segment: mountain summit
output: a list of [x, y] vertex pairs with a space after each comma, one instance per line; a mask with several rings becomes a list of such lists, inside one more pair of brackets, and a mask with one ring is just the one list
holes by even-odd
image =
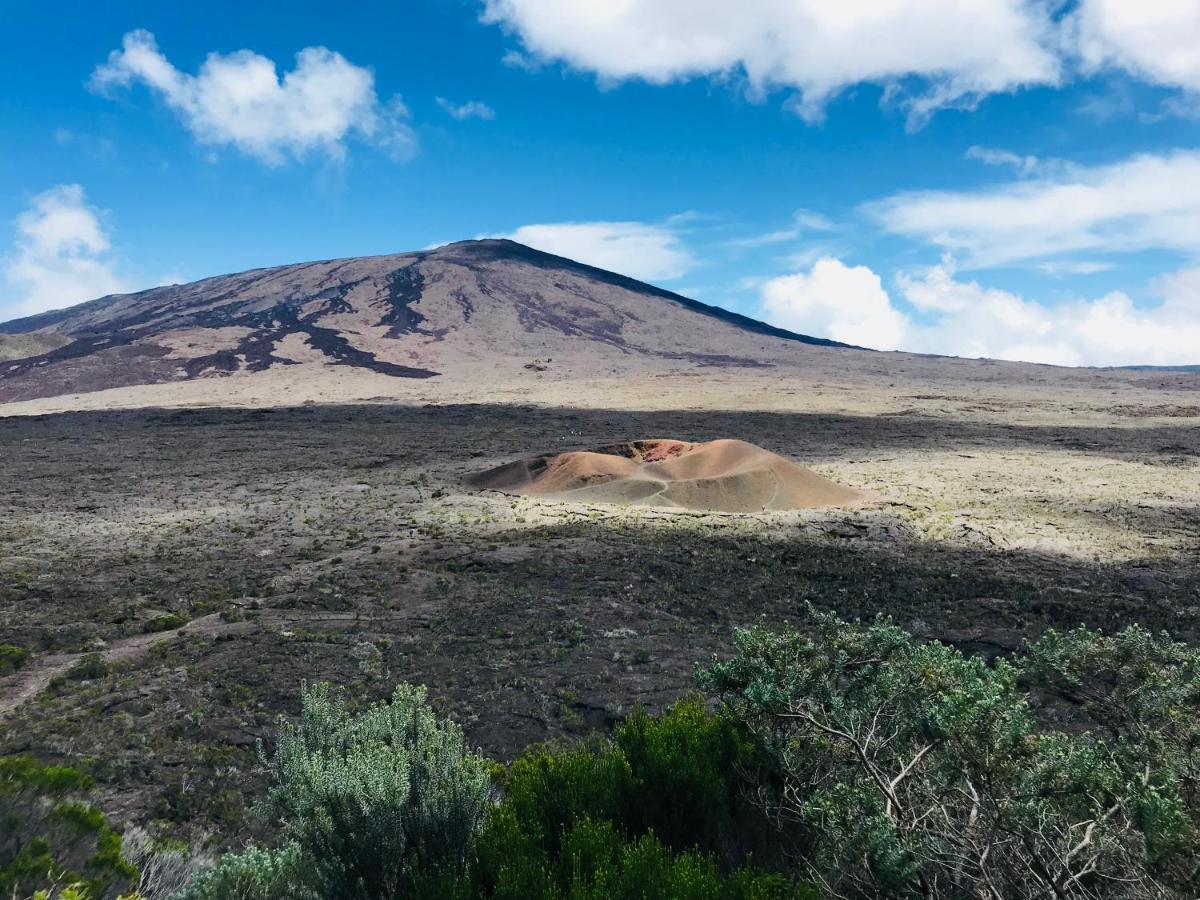
[[666, 362], [711, 366], [762, 367], [794, 356], [802, 344], [842, 346], [800, 335], [627, 278], [503, 239], [459, 242], [423, 252], [316, 262], [263, 269], [114, 296], [0, 325], [0, 335], [25, 335], [37, 354], [0, 362], [0, 402], [268, 370], [279, 366], [316, 365], [357, 367], [400, 379], [542, 369], [552, 360], [577, 372], [636, 370]]

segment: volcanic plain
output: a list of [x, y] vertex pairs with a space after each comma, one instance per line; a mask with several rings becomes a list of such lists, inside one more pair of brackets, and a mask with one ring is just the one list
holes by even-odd
[[[607, 357], [603, 367], [548, 351], [434, 377], [408, 377], [316, 359], [257, 371], [221, 371], [192, 378], [24, 399], [0, 406], [0, 641], [29, 651], [24, 666], [0, 675], [0, 753], [24, 752], [82, 766], [97, 775], [104, 809], [122, 822], [158, 821], [185, 837], [216, 829], [231, 840], [255, 831], [247, 800], [261, 785], [254, 744], [272, 733], [276, 716], [295, 712], [302, 680], [334, 679], [363, 701], [385, 696], [400, 679], [427, 684], [437, 707], [462, 723], [474, 745], [508, 758], [528, 744], [608, 728], [639, 703], [656, 710], [690, 689], [695, 664], [728, 651], [736, 626], [798, 618], [808, 603], [854, 618], [888, 614], [907, 630], [990, 656], [1050, 627], [1144, 625], [1195, 641], [1200, 633], [1200, 373], [1076, 370], [799, 345], [760, 366], [702, 358]], [[851, 505], [733, 512], [504, 493], [471, 482], [479, 474], [527, 457], [599, 448], [650, 438], [747, 441], [856, 494]]]

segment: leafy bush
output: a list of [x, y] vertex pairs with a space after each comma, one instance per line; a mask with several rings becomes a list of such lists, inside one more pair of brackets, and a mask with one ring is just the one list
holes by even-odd
[[307, 883], [304, 855], [296, 844], [290, 844], [282, 849], [274, 851], [251, 847], [240, 852], [224, 854], [215, 866], [195, 876], [182, 891], [175, 895], [175, 900], [324, 900], [325, 895], [316, 894]]
[[8, 644], [0, 644], [0, 676], [16, 671], [25, 665], [30, 657], [29, 651], [23, 648]]
[[681, 850], [695, 847], [721, 855], [734, 864], [751, 851], [759, 857], [778, 837], [770, 833], [768, 820], [747, 800], [747, 783], [751, 778], [760, 781], [768, 777], [760, 771], [765, 761], [748, 732], [732, 716], [711, 714], [701, 696], [686, 698], [657, 718], [637, 709], [617, 730], [615, 744], [628, 762], [633, 778], [631, 793], [625, 798], [621, 821], [628, 833], [637, 834], [651, 831], [670, 848]]
[[638, 711], [618, 731], [614, 742], [596, 739], [574, 748], [533, 747], [502, 777], [504, 800], [489, 805], [489, 763], [464, 752], [460, 730], [437, 722], [426, 706], [424, 690], [401, 686], [390, 702], [354, 716], [326, 684], [305, 689], [299, 723], [280, 725], [278, 748], [269, 763], [275, 782], [268, 803], [281, 825], [282, 851], [252, 849], [229, 855], [189, 884], [181, 900], [306, 898], [477, 897], [542, 898], [767, 898], [800, 896], [785, 877], [749, 870], [744, 853], [727, 862], [705, 850], [722, 847], [739, 825], [766, 833], [766, 820], [740, 796], [739, 768], [753, 760], [756, 752], [733, 719], [712, 715], [699, 697], [685, 700], [659, 719]]
[[389, 898], [409, 895], [413, 868], [426, 872], [457, 871], [463, 866], [489, 799], [489, 766], [485, 760], [466, 751], [462, 730], [451, 722], [439, 722], [427, 706], [425, 689], [404, 685], [397, 688], [390, 703], [375, 705], [354, 715], [327, 684], [317, 684], [304, 689], [300, 722], [280, 724], [277, 749], [269, 764], [275, 783], [269, 794], [269, 804], [281, 824], [283, 838], [297, 847], [314, 890], [323, 898]]
[[532, 747], [497, 779], [500, 802], [488, 805], [487, 763], [464, 752], [461, 731], [437, 724], [417, 688], [400, 688], [392, 702], [353, 716], [325, 685], [306, 690], [300, 723], [281, 726], [270, 801], [282, 825], [283, 851], [252, 850], [226, 857], [184, 893], [185, 900], [216, 898], [547, 898], [772, 898], [829, 895], [851, 898], [1174, 898], [1200, 894], [1200, 652], [1133, 627], [1109, 638], [1092, 631], [1050, 632], [1021, 654], [989, 663], [936, 642], [921, 643], [886, 620], [855, 626], [811, 610], [804, 630], [743, 629], [736, 634], [736, 655], [703, 671], [700, 682], [725, 703], [714, 715], [701, 698], [687, 698], [659, 718], [638, 711], [608, 740], [595, 738], [573, 747]]
[[[1025, 656], [989, 665], [936, 642], [922, 644], [883, 619], [863, 628], [812, 612], [809, 631], [752, 629], [737, 632], [735, 658], [712, 664], [701, 680], [754, 732], [775, 760], [784, 784], [769, 800], [778, 819], [794, 821], [804, 843], [804, 871], [840, 896], [947, 897], [1142, 897], [1195, 896], [1197, 856], [1195, 786], [1196, 719], [1199, 712], [1196, 652], [1134, 629], [1108, 641], [1089, 631], [1049, 635]], [[1021, 684], [1056, 681], [1097, 693], [1104, 730], [1053, 730], [1038, 724]]]
[[746, 847], [769, 836], [768, 821], [743, 798], [741, 770], [756, 765], [757, 751], [730, 717], [710, 714], [701, 698], [685, 698], [658, 719], [638, 710], [618, 729], [613, 743], [595, 739], [573, 748], [534, 747], [514, 762], [503, 783], [503, 800], [491, 816], [477, 844], [468, 896], [493, 897], [771, 897], [796, 895], [787, 878], [734, 868], [747, 865]]
[[102, 814], [84, 801], [93, 784], [91, 777], [69, 767], [47, 766], [28, 755], [0, 757], [0, 850], [0, 896], [26, 897], [39, 890], [54, 890], [57, 884], [76, 885], [75, 889], [97, 900], [115, 895], [118, 889], [136, 877], [138, 872], [122, 857], [120, 837], [108, 826]]
[[185, 617], [180, 615], [171, 613], [167, 613], [155, 617], [144, 622], [142, 627], [143, 633], [156, 633], [180, 628], [189, 623]]
[[511, 807], [528, 833], [542, 835], [546, 850], [554, 852], [558, 834], [579, 818], [613, 822], [627, 835], [638, 836], [651, 831], [673, 850], [699, 849], [730, 855], [732, 848], [741, 847], [738, 859], [766, 832], [766, 819], [745, 801], [742, 773], [759, 765], [757, 750], [732, 717], [712, 715], [698, 696], [684, 699], [657, 719], [638, 709], [617, 729], [614, 741], [592, 740], [574, 748], [534, 747], [514, 762], [504, 784], [505, 804]]
[[557, 850], [551, 853], [523, 826], [511, 807], [502, 806], [494, 815], [480, 843], [480, 852], [492, 858], [479, 870], [469, 891], [435, 893], [429, 890], [428, 896], [474, 896], [510, 900], [606, 900], [613, 897], [634, 900], [675, 900], [679, 898], [722, 898], [754, 900], [816, 896], [812, 891], [794, 888], [786, 877], [758, 872], [745, 868], [725, 875], [711, 858], [695, 850], [674, 854], [650, 833], [631, 839], [610, 822], [583, 817], [560, 833]]
[[92, 652], [84, 655], [67, 670], [66, 677], [72, 680], [92, 680], [104, 677], [108, 674], [109, 668], [102, 653]]

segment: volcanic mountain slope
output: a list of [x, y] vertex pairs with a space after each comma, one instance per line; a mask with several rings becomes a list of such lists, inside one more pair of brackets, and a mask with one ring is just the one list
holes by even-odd
[[763, 367], [795, 356], [799, 344], [840, 345], [787, 332], [634, 280], [503, 240], [461, 242], [423, 252], [318, 262], [258, 270], [95, 300], [78, 306], [0, 325], [0, 334], [28, 336], [28, 346], [47, 348], [35, 355], [0, 363], [0, 402], [267, 370], [275, 367], [311, 364], [354, 367], [400, 378], [428, 378], [521, 371], [564, 356], [578, 369], [607, 372], [680, 362], [711, 366]]

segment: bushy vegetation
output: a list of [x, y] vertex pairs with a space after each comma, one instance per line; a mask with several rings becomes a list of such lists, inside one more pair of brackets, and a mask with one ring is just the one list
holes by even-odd
[[154, 617], [143, 623], [142, 629], [144, 633], [156, 633], [180, 628], [187, 624], [188, 620], [184, 617], [180, 615], [172, 613], [166, 613]]
[[607, 738], [532, 747], [507, 768], [468, 751], [461, 728], [436, 718], [422, 689], [402, 684], [388, 702], [357, 708], [326, 683], [304, 688], [300, 718], [281, 722], [274, 747], [259, 752], [272, 784], [261, 805], [274, 839], [212, 860], [160, 845], [134, 829], [122, 841], [86, 801], [91, 779], [75, 770], [42, 765], [27, 756], [0, 759], [0, 896], [106, 900], [127, 889], [143, 900], [388, 900], [403, 897], [516, 900], [858, 898], [1045, 898], [1094, 900], [1200, 896], [1200, 652], [1134, 626], [1110, 637], [1087, 629], [1048, 633], [1019, 654], [989, 661], [914, 638], [885, 619], [859, 626], [811, 610], [802, 627], [738, 631], [734, 655], [699, 672], [706, 696], [687, 697], [659, 716], [636, 710]]
[[463, 751], [460, 731], [433, 719], [417, 689], [402, 687], [390, 703], [353, 716], [322, 685], [307, 691], [300, 724], [282, 726], [271, 803], [281, 823], [281, 851], [250, 850], [226, 857], [184, 897], [471, 898], [766, 898], [801, 896], [979, 898], [1156, 898], [1196, 896], [1200, 885], [1200, 653], [1135, 627], [1110, 637], [1086, 629], [1048, 633], [1023, 653], [989, 662], [936, 642], [920, 642], [883, 618], [863, 627], [811, 611], [803, 628], [739, 630], [735, 655], [700, 672], [700, 682], [720, 704], [715, 713], [702, 697], [687, 698], [658, 718], [637, 711], [608, 739], [533, 748], [493, 779], [497, 802], [488, 806], [484, 761]]
[[266, 805], [284, 843], [282, 851], [251, 850], [223, 858], [220, 865], [184, 893], [186, 898], [233, 897], [397, 898], [411, 896], [416, 876], [451, 878], [462, 869], [489, 800], [489, 763], [466, 750], [461, 729], [452, 723], [438, 721], [426, 704], [425, 690], [402, 684], [390, 700], [355, 715], [327, 683], [306, 688], [298, 723], [281, 723], [275, 754], [264, 759], [274, 779]]
[[72, 680], [83, 681], [104, 678], [109, 672], [109, 667], [102, 653], [92, 652], [83, 655], [66, 671], [65, 677]]
[[614, 741], [596, 739], [577, 747], [533, 747], [507, 771], [465, 751], [461, 730], [433, 717], [421, 689], [401, 685], [390, 701], [353, 714], [327, 684], [305, 689], [299, 722], [281, 724], [275, 754], [265, 758], [274, 780], [265, 808], [277, 825], [281, 849], [252, 848], [224, 856], [180, 893], [183, 900], [306, 898], [528, 898], [784, 898], [798, 895], [787, 877], [752, 871], [746, 855], [728, 849], [769, 838], [765, 817], [740, 794], [740, 772], [757, 765], [758, 753], [731, 719], [712, 715], [698, 697], [683, 701], [660, 719], [638, 712], [619, 728]]
[[[868, 627], [851, 627], [833, 617], [814, 614], [804, 631], [757, 628], [738, 632], [735, 658], [715, 664], [701, 677], [773, 757], [783, 788], [770, 796], [771, 811], [802, 848], [796, 860], [804, 873], [838, 896], [1132, 898], [1197, 896], [1200, 812], [1196, 788], [1200, 683], [1197, 652], [1133, 627], [1110, 639], [1088, 630], [1048, 634], [1022, 655], [990, 664], [935, 642], [921, 643], [883, 619]], [[1049, 727], [1054, 719], [1065, 719], [1069, 727]]]
[[30, 655], [29, 650], [13, 645], [0, 643], [0, 676], [13, 672], [21, 668], [28, 662]]
[[657, 719], [637, 710], [618, 730], [613, 742], [593, 740], [577, 748], [538, 747], [526, 752], [500, 780], [502, 797], [478, 840], [472, 866], [450, 896], [511, 898], [694, 897], [698, 898], [789, 897], [797, 895], [788, 878], [752, 870], [750, 848], [770, 845], [769, 823], [742, 792], [746, 774], [758, 765], [758, 753], [731, 719], [710, 713], [700, 698], [688, 698]]
[[107, 824], [102, 814], [85, 800], [94, 783], [90, 777], [72, 768], [45, 765], [26, 755], [0, 757], [0, 896], [22, 898], [63, 885], [63, 892], [95, 900], [113, 896], [136, 877], [137, 871], [122, 857], [120, 837]]

